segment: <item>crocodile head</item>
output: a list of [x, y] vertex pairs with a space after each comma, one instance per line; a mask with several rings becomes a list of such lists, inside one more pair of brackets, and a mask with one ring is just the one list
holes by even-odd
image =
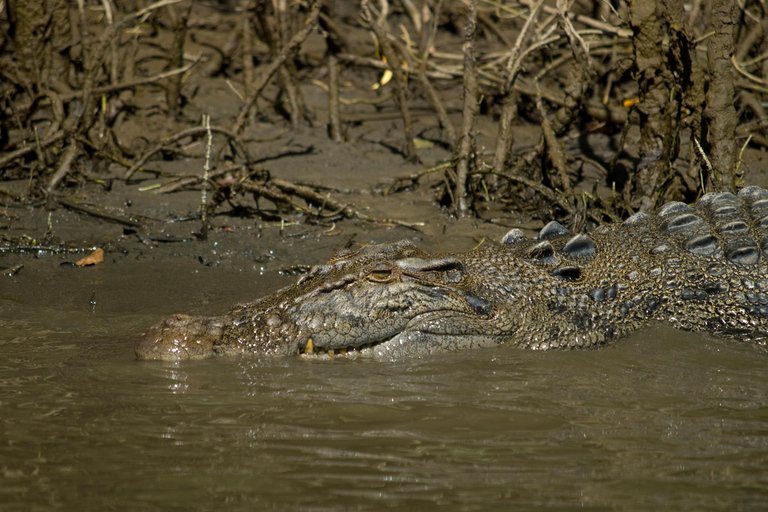
[[259, 353], [277, 355], [301, 355], [305, 357], [366, 356], [386, 357], [497, 344], [502, 341], [502, 330], [508, 330], [499, 319], [497, 310], [478, 285], [479, 276], [468, 272], [461, 256], [434, 256], [419, 250], [407, 241], [338, 253], [326, 264], [315, 267], [295, 284], [257, 302], [237, 306], [224, 317], [210, 318], [175, 315], [155, 326], [143, 335], [136, 348], [137, 358], [175, 360], [239, 353]]

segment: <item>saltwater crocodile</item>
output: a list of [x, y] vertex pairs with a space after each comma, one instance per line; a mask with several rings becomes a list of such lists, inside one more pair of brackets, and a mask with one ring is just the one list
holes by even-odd
[[372, 357], [386, 358], [468, 348], [504, 345], [543, 350], [597, 347], [654, 322], [665, 322], [683, 330], [713, 332], [765, 344], [768, 320], [768, 191], [751, 186], [736, 194], [706, 194], [693, 205], [671, 201], [651, 215], [639, 213], [620, 223], [601, 226], [589, 234], [572, 234], [555, 221], [546, 225], [534, 240], [513, 228], [497, 246], [456, 254], [430, 255], [406, 241], [338, 252], [326, 265], [316, 266], [293, 285], [259, 301], [237, 306], [223, 317], [195, 317], [176, 314], [153, 327], [141, 337], [135, 352], [139, 359], [174, 360], [243, 353], [314, 357]]

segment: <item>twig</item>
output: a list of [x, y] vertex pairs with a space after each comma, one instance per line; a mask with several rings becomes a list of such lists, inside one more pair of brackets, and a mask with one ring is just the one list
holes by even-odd
[[123, 179], [129, 182], [134, 173], [140, 170], [143, 165], [156, 153], [163, 150], [166, 146], [184, 138], [206, 133], [210, 130], [212, 132], [221, 134], [229, 138], [238, 148], [244, 156], [247, 162], [251, 163], [252, 159], [246, 149], [240, 142], [237, 136], [233, 133], [225, 129], [211, 126], [210, 128], [202, 127], [195, 127], [184, 130], [167, 138], [145, 153], [140, 157], [126, 173]]
[[204, 241], [207, 240], [208, 235], [207, 208], [207, 190], [210, 167], [210, 158], [212, 143], [212, 133], [210, 125], [210, 115], [204, 115], [204, 124], [206, 131], [206, 148], [203, 172], [201, 196], [201, 230], [200, 239]]
[[[0, 158], [0, 168], [1, 168], [14, 161], [32, 152], [38, 151], [38, 146], [32, 144], [12, 152], [10, 152]], [[56, 133], [52, 136], [39, 144], [39, 148], [46, 148], [60, 141], [66, 137], [66, 132], [62, 130]]]
[[[418, 79], [435, 111], [441, 126], [446, 133], [447, 138], [451, 141], [451, 146], [455, 147], [457, 136], [456, 130], [447, 113], [446, 108], [429, 80], [426, 72], [429, 49], [432, 45], [436, 31], [442, 0], [438, 0], [435, 5], [435, 11], [431, 16], [431, 20], [429, 26], [429, 30], [422, 25], [422, 31], [429, 33], [421, 38], [422, 42], [421, 53], [419, 57], [419, 66]], [[430, 13], [426, 4], [423, 9], [425, 14]]]
[[312, 189], [308, 187], [294, 184], [283, 180], [276, 180], [272, 179], [269, 183], [275, 186], [285, 193], [299, 196], [312, 204], [319, 207], [326, 207], [339, 212], [339, 214], [346, 218], [357, 218], [369, 222], [381, 224], [394, 224], [411, 228], [424, 225], [424, 223], [409, 223], [395, 219], [378, 219], [369, 216], [363, 213], [351, 205], [339, 202], [327, 196], [320, 195]]
[[543, 135], [551, 162], [557, 173], [562, 189], [567, 196], [572, 196], [572, 191], [569, 178], [567, 172], [565, 156], [562, 148], [553, 129], [543, 105], [540, 96], [535, 102], [541, 116], [541, 126]]
[[77, 154], [79, 148], [77, 142], [73, 139], [71, 139], [65, 151], [56, 171], [50, 180], [47, 188], [46, 189], [46, 193], [50, 195], [62, 179], [68, 174], [71, 169], [72, 164]]
[[107, 220], [123, 225], [134, 228], [146, 229], [146, 226], [138, 219], [110, 213], [94, 207], [90, 207], [66, 198], [58, 197], [57, 201], [61, 204], [66, 207], [89, 215]]
[[321, 2], [318, 1], [313, 3], [308, 20], [302, 30], [295, 34], [279, 54], [258, 77], [256, 82], [253, 87], [253, 91], [249, 93], [243, 106], [231, 130], [231, 132], [237, 135], [241, 132], [249, 115], [250, 111], [263, 90], [277, 71], [286, 61], [290, 57], [297, 52], [300, 46], [314, 29], [318, 21], [320, 10]]
[[457, 146], [456, 184], [455, 197], [459, 216], [466, 216], [468, 211], [466, 184], [469, 167], [470, 156], [475, 144], [475, 137], [474, 130], [476, 119], [479, 109], [477, 94], [477, 86], [476, 63], [474, 55], [474, 39], [477, 22], [476, 0], [470, 0], [467, 25], [464, 36], [464, 42], [462, 47], [464, 56], [464, 104], [462, 118], [462, 130]]
[[[187, 6], [182, 7], [181, 12], [177, 15], [174, 30], [174, 38], [169, 58], [169, 66], [172, 68], [180, 68], [183, 64], [183, 60], [184, 48], [187, 32], [189, 16], [192, 8], [192, 1], [188, 0]], [[166, 99], [169, 112], [173, 115], [178, 115], [180, 107], [179, 102], [181, 95], [181, 83], [182, 75], [177, 74], [170, 78], [167, 84], [166, 91]]]
[[408, 106], [406, 77], [401, 66], [399, 56], [395, 52], [388, 37], [388, 30], [386, 20], [388, 7], [387, 0], [380, 0], [381, 9], [378, 13], [377, 20], [373, 19], [372, 11], [374, 11], [367, 0], [363, 0], [361, 7], [363, 16], [373, 31], [379, 44], [380, 49], [392, 70], [394, 77], [395, 94], [394, 100], [402, 115], [405, 141], [404, 153], [407, 160], [414, 162], [418, 161], [414, 141], [412, 120]]
[[[513, 87], [524, 58], [528, 53], [522, 53], [523, 46], [527, 45], [532, 35], [532, 30], [545, 0], [539, 0], [532, 9], [526, 22], [520, 32], [514, 46], [510, 50], [507, 62], [506, 74], [502, 89], [503, 103], [499, 129], [495, 147], [494, 157], [492, 167], [500, 172], [506, 167], [508, 157], [514, 142], [514, 134], [512, 130], [512, 124], [517, 114], [518, 91]], [[491, 186], [495, 186], [495, 176], [492, 177]]]

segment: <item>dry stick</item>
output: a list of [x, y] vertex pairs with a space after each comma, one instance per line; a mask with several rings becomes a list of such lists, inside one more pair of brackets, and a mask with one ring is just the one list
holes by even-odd
[[[178, 68], [184, 65], [184, 47], [187, 33], [188, 21], [192, 7], [192, 0], [187, 0], [187, 5], [182, 8], [176, 19], [174, 30], [174, 38], [169, 58], [169, 66], [172, 68]], [[168, 111], [174, 116], [179, 115], [180, 105], [179, 101], [181, 94], [181, 85], [182, 75], [178, 74], [169, 79], [166, 88], [166, 96]], [[173, 7], [168, 8], [173, 10]]]
[[466, 193], [467, 195], [466, 185], [471, 153], [475, 142], [474, 126], [479, 110], [477, 91], [476, 63], [474, 55], [474, 39], [477, 21], [476, 0], [470, 0], [468, 21], [464, 36], [465, 40], [462, 46], [464, 58], [464, 106], [462, 116], [462, 130], [457, 145], [456, 187], [454, 196], [457, 202], [459, 216], [466, 216], [468, 211]]
[[253, 46], [253, 37], [250, 17], [248, 12], [242, 18], [241, 30], [242, 62], [243, 83], [246, 97], [251, 95], [255, 81], [255, 72]]
[[[626, 122], [628, 116], [627, 109], [611, 107], [598, 102], [586, 104], [585, 109], [590, 117], [603, 121], [619, 124]], [[516, 83], [513, 88], [519, 93], [531, 98], [534, 98], [539, 95], [548, 102], [561, 107], [565, 105], [566, 99], [559, 91], [555, 91], [542, 88], [538, 92], [536, 88], [527, 85]]]
[[457, 137], [456, 129], [448, 116], [447, 111], [427, 76], [426, 70], [429, 53], [429, 49], [433, 43], [437, 28], [442, 0], [438, 0], [435, 5], [435, 12], [430, 16], [429, 30], [425, 25], [428, 20], [429, 8], [425, 3], [424, 8], [424, 19], [422, 25], [422, 33], [420, 39], [420, 50], [418, 74], [418, 79], [435, 111], [441, 126], [446, 133], [447, 138], [451, 141], [452, 148], [455, 148]]
[[624, 188], [624, 201], [643, 211], [650, 211], [657, 200], [669, 164], [672, 127], [670, 113], [670, 103], [673, 78], [670, 73], [667, 61], [667, 54], [660, 43], [663, 39], [669, 25], [658, 15], [659, 5], [655, 0], [636, 0], [630, 4], [630, 23], [635, 31], [633, 42], [636, 79], [639, 87], [640, 101], [637, 107], [640, 117], [640, 125], [639, 156], [641, 161], [633, 175], [631, 185]]
[[419, 15], [418, 10], [411, 0], [400, 0], [400, 2], [407, 13], [418, 33], [422, 32], [423, 26], [421, 16]]
[[338, 26], [333, 20], [336, 4], [335, 0], [324, 2], [324, 11], [321, 11], [320, 24], [325, 34], [327, 50], [328, 75], [329, 111], [329, 135], [334, 142], [341, 143], [343, 139], [341, 115], [339, 82], [340, 78], [339, 61], [337, 55], [348, 47], [346, 41], [338, 31]]
[[[30, 153], [38, 150], [38, 145], [30, 145], [6, 154], [0, 158], [0, 169], [12, 162]], [[60, 141], [66, 137], [66, 132], [62, 130], [56, 133], [52, 136], [39, 144], [39, 147], [44, 149]]]
[[491, 17], [487, 12], [479, 12], [478, 17], [479, 21], [485, 25], [504, 45], [508, 47], [512, 46], [512, 41], [508, 38], [506, 33], [494, 22]]
[[[286, 62], [284, 66], [280, 68], [279, 73], [283, 78], [290, 105], [291, 122], [295, 126], [302, 124], [305, 118], [305, 112], [303, 96], [299, 87], [295, 62], [292, 55]], [[287, 0], [273, 0], [273, 5], [276, 5], [276, 11], [278, 22], [278, 44], [276, 48], [280, 49], [289, 43], [289, 37], [287, 5]]]
[[[156, 153], [162, 150], [168, 145], [184, 138], [208, 132], [208, 128], [204, 127], [195, 127], [184, 130], [167, 138], [142, 155], [125, 174], [124, 180], [129, 181], [135, 172], [139, 171], [144, 164]], [[246, 161], [250, 163], [252, 160], [248, 152], [238, 139], [235, 134], [227, 130], [217, 127], [210, 126], [210, 131], [224, 135], [234, 143], [245, 157]]]
[[[91, 91], [95, 95], [99, 95], [133, 88], [154, 83], [175, 75], [179, 75], [185, 73], [201, 61], [199, 59], [181, 68], [175, 69], [142, 79], [125, 82], [107, 86], [96, 87]], [[68, 102], [74, 99], [86, 95], [84, 90], [67, 93], [61, 96], [62, 101]]]
[[[196, 174], [183, 177], [180, 177], [151, 190], [152, 194], [165, 194], [174, 192], [188, 186], [200, 185], [204, 178]], [[233, 163], [234, 164], [229, 164], [222, 168], [211, 170], [208, 174], [208, 180], [221, 176], [234, 171], [240, 170], [244, 167], [243, 164]]]
[[204, 241], [208, 239], [207, 208], [207, 188], [210, 170], [210, 159], [212, 143], [212, 133], [210, 125], [210, 115], [204, 115], [204, 126], [206, 130], [206, 148], [204, 164], [204, 171], [202, 180], [201, 203], [201, 230], [200, 239]]
[[176, 3], [181, 0], [161, 0], [135, 13], [127, 15], [118, 23], [109, 25], [103, 32], [95, 49], [89, 56], [90, 65], [84, 81], [82, 106], [75, 114], [68, 119], [64, 126], [65, 130], [72, 131], [79, 125], [82, 119], [88, 119], [82, 131], [86, 132], [93, 120], [89, 117], [84, 115], [93, 111], [93, 98], [95, 90], [95, 83], [107, 49], [118, 32], [126, 25], [149, 14], [160, 7]]
[[[118, 50], [120, 43], [119, 33], [110, 43], [109, 80], [111, 84], [116, 84], [118, 77]], [[104, 9], [105, 19], [109, 25], [113, 25], [113, 17], [111, 1], [109, 0], [102, 0], [102, 5]]]
[[[354, 65], [369, 67], [382, 70], [392, 69], [387, 62], [370, 58], [347, 53], [340, 53], [337, 57], [343, 62]], [[431, 78], [440, 79], [449, 79], [460, 76], [461, 73], [457, 72], [455, 75], [437, 71], [427, 71], [426, 75]], [[409, 74], [414, 72], [414, 70], [407, 68], [409, 69], [402, 69], [404, 72]]]
[[245, 179], [237, 184], [237, 186], [248, 192], [252, 193], [259, 196], [264, 197], [271, 201], [277, 205], [286, 206], [296, 206], [301, 209], [300, 205], [295, 205], [290, 196], [282, 192], [271, 187], [255, 183], [249, 179]]
[[281, 180], [273, 179], [269, 183], [275, 186], [285, 193], [298, 196], [316, 206], [328, 208], [337, 211], [346, 218], [357, 218], [369, 222], [383, 224], [394, 224], [411, 228], [424, 225], [424, 223], [409, 223], [395, 219], [377, 219], [364, 214], [349, 204], [339, 202], [329, 197], [319, 194], [311, 188]]
[[570, 181], [567, 175], [566, 159], [563, 150], [550, 122], [539, 95], [536, 100], [536, 104], [541, 116], [541, 126], [543, 135], [551, 162], [557, 173], [564, 192], [569, 198], [572, 194], [572, 190]]
[[[507, 64], [505, 80], [501, 90], [504, 97], [499, 129], [496, 143], [492, 168], [498, 172], [502, 172], [506, 166], [509, 153], [514, 143], [514, 134], [511, 126], [517, 114], [517, 91], [514, 87], [516, 79], [526, 53], [522, 53], [522, 49], [528, 42], [533, 35], [533, 31], [538, 15], [545, 0], [539, 0], [531, 10], [527, 20], [520, 32], [514, 46], [510, 50]], [[495, 186], [495, 174], [490, 183]]]
[[58, 198], [57, 201], [65, 207], [91, 215], [100, 218], [121, 224], [129, 227], [146, 229], [146, 226], [139, 219], [118, 215], [92, 207], [86, 206], [66, 198]]
[[[538, 192], [547, 198], [550, 202], [558, 204], [561, 208], [570, 214], [575, 214], [576, 210], [573, 206], [563, 199], [560, 194], [557, 193], [548, 187], [540, 183], [516, 174], [497, 174], [507, 180], [525, 185], [525, 186]], [[474, 171], [473, 174], [489, 174], [489, 171]]]
[[380, 0], [381, 8], [375, 21], [372, 15], [372, 8], [367, 0], [363, 0], [361, 5], [363, 17], [369, 24], [375, 35], [382, 53], [393, 72], [395, 93], [394, 100], [401, 113], [403, 119], [405, 142], [404, 152], [406, 159], [412, 162], [418, 162], [418, 157], [416, 153], [413, 132], [413, 124], [407, 101], [407, 87], [406, 76], [401, 66], [399, 57], [393, 48], [388, 37], [388, 28], [386, 20], [388, 5], [386, 0]]
[[329, 51], [328, 56], [329, 82], [329, 135], [334, 142], [340, 143], [343, 141], [339, 89], [339, 77], [340, 73], [338, 60], [336, 56], [333, 52]]
[[[611, 107], [598, 102], [589, 102], [586, 107], [588, 115], [599, 120], [621, 124], [625, 122], [627, 117], [626, 109]], [[359, 66], [369, 67], [382, 70], [390, 69], [387, 63], [380, 60], [349, 54], [343, 53], [338, 55], [340, 61]], [[561, 107], [565, 102], [563, 94], [557, 91], [541, 88], [540, 92], [542, 99]], [[534, 87], [515, 82], [513, 87], [515, 91], [525, 96], [534, 98], [538, 95]], [[431, 78], [440, 79], [452, 79], [454, 75], [433, 71], [427, 71], [426, 75]], [[523, 53], [523, 57], [531, 53], [527, 50]], [[411, 69], [403, 69], [408, 73], [413, 73]], [[456, 72], [455, 76], [460, 76], [461, 72]], [[379, 103], [378, 99], [370, 103]], [[359, 99], [358, 103], [365, 102]], [[533, 46], [541, 48], [538, 44]], [[551, 38], [548, 43], [552, 42]]]
[[731, 58], [734, 52], [734, 32], [738, 26], [738, 12], [736, 3], [728, 0], [713, 0], [710, 7], [711, 24], [715, 31], [707, 46], [707, 59], [710, 76], [710, 86], [706, 95], [706, 106], [704, 115], [708, 129], [707, 135], [708, 151], [714, 169], [719, 173], [711, 178], [720, 179], [718, 186], [721, 190], [733, 192], [742, 176], [736, 169], [738, 149], [734, 137], [738, 119], [734, 102], [735, 93]]
[[423, 169], [413, 173], [395, 178], [391, 184], [386, 188], [383, 194], [385, 196], [389, 195], [393, 188], [399, 183], [405, 181], [410, 181], [415, 185], [421, 177], [442, 170], [446, 170], [454, 166], [454, 162], [450, 161], [448, 162], [444, 162], [429, 168]]
[[[287, 37], [286, 19], [286, 12], [287, 6], [285, 0], [273, 0], [272, 5], [277, 22], [277, 28], [267, 12], [267, 2], [263, 2], [256, 10], [256, 17], [261, 28], [261, 33], [270, 49], [270, 55], [273, 57], [279, 54], [281, 50], [288, 41], [283, 38]], [[300, 98], [301, 96], [296, 82], [292, 57], [291, 55], [278, 70], [278, 79], [281, 92], [287, 96], [288, 102], [287, 110], [292, 125], [296, 126], [301, 123], [303, 107]]]
[[56, 171], [52, 177], [46, 190], [46, 194], [50, 195], [61, 180], [68, 174], [71, 169], [72, 164], [77, 154], [79, 147], [76, 141], [73, 139], [69, 141], [69, 145], [65, 150], [59, 165]]
[[309, 17], [304, 27], [298, 33], [294, 35], [286, 46], [284, 46], [279, 56], [272, 61], [264, 72], [260, 74], [254, 85], [253, 90], [246, 98], [245, 103], [240, 112], [231, 130], [236, 136], [242, 131], [249, 114], [260, 94], [280, 67], [284, 64], [289, 57], [296, 53], [301, 45], [304, 41], [314, 29], [317, 23], [320, 11], [321, 2], [315, 2], [312, 7]]
[[566, 95], [564, 104], [557, 112], [552, 126], [555, 134], [561, 135], [569, 128], [579, 113], [585, 101], [585, 96], [591, 82], [593, 66], [585, 42], [576, 32], [570, 20], [567, 16], [567, 0], [557, 0], [558, 13], [557, 17], [558, 25], [566, 33], [574, 59], [565, 87]]

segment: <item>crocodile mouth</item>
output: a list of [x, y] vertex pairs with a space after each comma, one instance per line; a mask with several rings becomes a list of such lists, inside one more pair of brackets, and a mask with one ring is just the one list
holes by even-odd
[[376, 354], [374, 350], [375, 348], [385, 344], [394, 338], [395, 336], [378, 341], [357, 346], [352, 346], [339, 349], [328, 349], [315, 346], [311, 338], [307, 342], [304, 347], [297, 350], [297, 355], [303, 359], [312, 360], [332, 360], [338, 358], [352, 359], [363, 358], [373, 358]]

